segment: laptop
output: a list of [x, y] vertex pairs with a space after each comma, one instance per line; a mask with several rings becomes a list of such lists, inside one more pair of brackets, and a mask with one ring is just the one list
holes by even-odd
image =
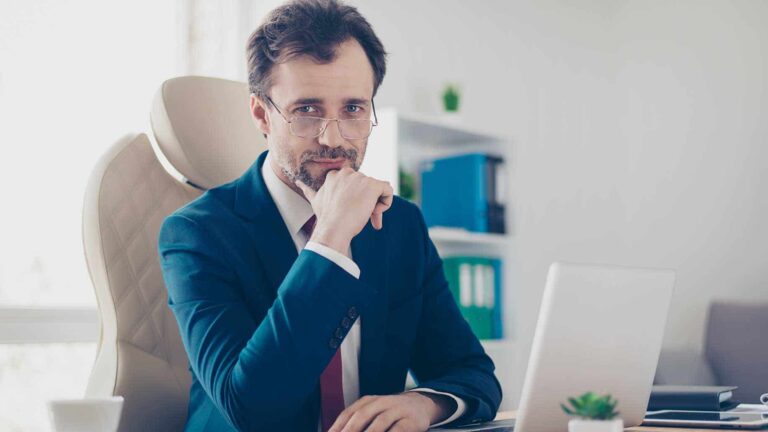
[[563, 432], [570, 418], [559, 407], [570, 397], [592, 391], [599, 395], [610, 394], [619, 402], [617, 408], [626, 427], [640, 425], [645, 415], [660, 351], [676, 274], [672, 270], [577, 264], [556, 262], [549, 269], [521, 398], [516, 420], [505, 420], [462, 426], [430, 429], [436, 431], [531, 432]]

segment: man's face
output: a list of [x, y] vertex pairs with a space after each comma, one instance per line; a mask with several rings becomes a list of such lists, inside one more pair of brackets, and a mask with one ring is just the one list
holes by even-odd
[[[351, 39], [338, 46], [336, 58], [329, 64], [317, 64], [310, 56], [300, 56], [281, 64], [276, 64], [271, 71], [272, 86], [269, 92], [270, 98], [288, 120], [300, 116], [344, 119], [355, 118], [372, 118], [373, 70], [363, 49], [356, 40]], [[328, 171], [348, 166], [358, 170], [363, 160], [368, 139], [348, 139], [341, 136], [338, 122], [329, 122], [324, 132], [316, 138], [301, 138], [292, 134], [290, 126], [267, 100], [260, 100], [251, 94], [251, 112], [258, 127], [268, 136], [267, 143], [272, 155], [272, 168], [284, 182], [298, 191], [294, 183], [298, 179], [317, 191], [321, 187]]]

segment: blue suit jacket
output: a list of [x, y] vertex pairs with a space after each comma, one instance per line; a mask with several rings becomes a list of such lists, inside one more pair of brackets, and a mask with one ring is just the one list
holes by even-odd
[[362, 317], [359, 379], [361, 396], [402, 393], [409, 368], [420, 386], [454, 394], [467, 402], [467, 410], [457, 423], [493, 419], [501, 399], [501, 388], [494, 374], [494, 365], [459, 312], [444, 277], [442, 265], [417, 206], [397, 197], [384, 216], [383, 230], [377, 231], [369, 224], [352, 241], [352, 254], [362, 273], [359, 280], [329, 260], [307, 249], [297, 253], [290, 235], [266, 187], [260, 171], [267, 152], [237, 181], [211, 190], [165, 219], [159, 234], [159, 253], [171, 309], [176, 318], [189, 359], [192, 376], [187, 431], [266, 430], [316, 431], [319, 412], [319, 378], [358, 313]]

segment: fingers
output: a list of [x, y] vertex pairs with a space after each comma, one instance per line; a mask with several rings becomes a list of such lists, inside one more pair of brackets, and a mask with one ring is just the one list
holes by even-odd
[[390, 427], [403, 418], [403, 417], [397, 410], [393, 409], [388, 409], [376, 415], [365, 430], [365, 432], [382, 432], [391, 431]]
[[374, 228], [378, 230], [383, 229], [383, 213], [390, 208], [391, 204], [385, 204], [380, 202], [376, 204], [376, 205], [371, 216], [371, 223]]
[[391, 207], [391, 203], [387, 204], [379, 202], [374, 208], [374, 213], [382, 214]]
[[310, 187], [304, 183], [300, 180], [296, 179], [295, 183], [302, 191], [305, 197], [308, 201], [312, 202], [316, 194], [316, 191], [315, 191]]
[[378, 398], [375, 396], [364, 396], [356, 401], [340, 413], [336, 420], [333, 424], [329, 430], [329, 432], [340, 432], [344, 427], [352, 416], [357, 410], [370, 403], [371, 403]]
[[410, 432], [419, 430], [409, 419], [405, 418], [400, 418], [390, 429], [386, 429], [390, 432]]
[[379, 212], [374, 211], [374, 212], [371, 216], [370, 220], [372, 225], [374, 229], [379, 230], [383, 228], [383, 215]]
[[393, 200], [394, 192], [390, 184], [382, 181], [383, 182], [379, 182], [381, 187], [380, 195], [371, 216], [371, 225], [377, 230], [383, 229], [383, 213], [390, 208]]
[[[375, 397], [369, 402], [353, 410], [351, 405], [346, 411], [350, 411], [351, 415], [346, 422], [340, 424], [341, 428], [339, 430], [343, 432], [382, 431], [386, 431], [388, 427], [402, 417], [402, 410], [398, 408], [397, 399], [390, 396]], [[384, 417], [377, 423], [380, 425], [386, 425], [386, 428], [371, 428], [379, 417]]]
[[[338, 202], [340, 197], [346, 195], [363, 197], [364, 195], [367, 199], [376, 198], [370, 217], [370, 222], [374, 229], [379, 230], [383, 229], [383, 214], [391, 207], [394, 197], [394, 190], [388, 182], [369, 177], [349, 167], [345, 167], [339, 170], [332, 170], [327, 173], [323, 187], [317, 192], [300, 180], [295, 181], [296, 186], [301, 190], [307, 200], [315, 207], [316, 196], [325, 190], [327, 199], [322, 200]], [[343, 205], [350, 205], [350, 202]]]
[[394, 195], [394, 191], [391, 185], [387, 182], [383, 182], [381, 194], [378, 201], [389, 206], [390, 206], [393, 200]]

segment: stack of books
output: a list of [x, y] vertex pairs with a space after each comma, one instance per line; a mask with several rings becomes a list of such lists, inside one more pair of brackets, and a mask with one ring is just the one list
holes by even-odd
[[732, 399], [733, 395], [733, 391], [738, 388], [734, 386], [712, 386], [654, 385], [652, 391], [647, 411], [670, 410], [713, 411], [724, 411], [734, 408], [739, 405], [738, 401]]

